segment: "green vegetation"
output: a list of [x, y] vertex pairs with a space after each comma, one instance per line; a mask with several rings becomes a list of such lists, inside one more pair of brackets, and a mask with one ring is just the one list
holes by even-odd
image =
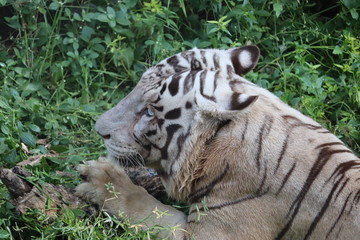
[[[355, 151], [360, 153], [360, 27], [359, 22], [360, 0], [327, 1], [317, 0], [296, 1], [292, 0], [182, 0], [178, 1], [162, 0], [121, 0], [117, 1], [107, 0], [0, 0], [0, 166], [9, 168], [33, 155], [44, 154], [52, 150], [60, 154], [55, 157], [44, 158], [39, 165], [27, 168], [34, 174], [31, 180], [41, 184], [45, 182], [75, 186], [79, 180], [56, 176], [56, 171], [75, 173], [74, 166], [85, 160], [96, 159], [105, 152], [102, 142], [93, 129], [96, 118], [120, 100], [136, 83], [145, 69], [162, 59], [176, 53], [193, 47], [204, 48], [228, 48], [252, 43], [260, 47], [262, 54], [258, 67], [247, 75], [248, 79], [274, 92], [286, 102], [323, 124]], [[135, 227], [105, 215], [92, 218], [81, 218], [84, 212], [67, 210], [51, 223], [41, 211], [29, 211], [26, 215], [18, 216], [8, 201], [9, 195], [0, 181], [0, 239], [149, 239], [150, 233], [134, 231]]]

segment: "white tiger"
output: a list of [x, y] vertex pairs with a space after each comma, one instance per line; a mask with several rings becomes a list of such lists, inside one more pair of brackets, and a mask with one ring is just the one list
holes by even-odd
[[[121, 211], [133, 222], [144, 221], [144, 228], [159, 225], [169, 227], [169, 231], [160, 232], [160, 238], [209, 240], [214, 239], [347, 239], [360, 239], [360, 216], [359, 211], [360, 189], [360, 161], [341, 141], [319, 124], [282, 102], [278, 97], [241, 77], [255, 67], [259, 58], [259, 49], [255, 46], [247, 46], [228, 50], [206, 49], [193, 49], [168, 58], [146, 71], [133, 91], [113, 108], [102, 115], [96, 123], [96, 130], [104, 139], [110, 161], [92, 161], [79, 167], [80, 173], [86, 177], [86, 181], [77, 187], [77, 194], [104, 207], [110, 213], [116, 215]], [[191, 208], [188, 215], [161, 203], [150, 195], [142, 188], [133, 184], [119, 165], [124, 165], [139, 154], [143, 158], [145, 165], [155, 169], [161, 177], [168, 194], [175, 199], [188, 202]], [[111, 182], [115, 192], [109, 192], [104, 185]], [[157, 210], [167, 213], [156, 219]]]

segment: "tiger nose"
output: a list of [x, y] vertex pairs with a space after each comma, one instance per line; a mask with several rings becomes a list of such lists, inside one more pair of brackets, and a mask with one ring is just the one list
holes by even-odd
[[109, 134], [101, 134], [98, 130], [97, 132], [102, 138], [106, 139], [110, 139], [111, 137], [111, 135]]
[[110, 139], [111, 137], [110, 131], [111, 127], [111, 122], [109, 122], [104, 114], [99, 117], [100, 118], [96, 121], [95, 128], [96, 132], [104, 139]]

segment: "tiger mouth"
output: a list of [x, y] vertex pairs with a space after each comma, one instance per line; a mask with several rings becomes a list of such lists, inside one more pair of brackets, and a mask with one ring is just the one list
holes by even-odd
[[144, 160], [140, 154], [132, 154], [134, 155], [122, 156], [118, 156], [110, 155], [109, 158], [110, 158], [112, 162], [116, 162], [117, 163], [121, 166], [126, 168], [129, 167], [136, 167], [143, 166], [145, 165]]
[[123, 167], [144, 166], [145, 164], [144, 158], [135, 149], [124, 147], [114, 146], [110, 144], [107, 144], [106, 146], [108, 154], [108, 159], [113, 162]]

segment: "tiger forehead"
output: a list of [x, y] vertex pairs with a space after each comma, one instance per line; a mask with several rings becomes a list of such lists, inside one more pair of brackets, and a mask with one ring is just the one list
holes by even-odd
[[196, 48], [172, 56], [162, 61], [158, 64], [153, 67], [149, 68], [143, 75], [141, 80], [141, 84], [143, 84], [145, 92], [160, 87], [163, 82], [170, 77], [176, 74], [192, 71], [197, 71], [206, 69], [212, 71], [233, 71], [232, 65], [229, 61], [228, 57], [224, 56], [225, 52], [224, 50], [212, 49], [196, 49]]

